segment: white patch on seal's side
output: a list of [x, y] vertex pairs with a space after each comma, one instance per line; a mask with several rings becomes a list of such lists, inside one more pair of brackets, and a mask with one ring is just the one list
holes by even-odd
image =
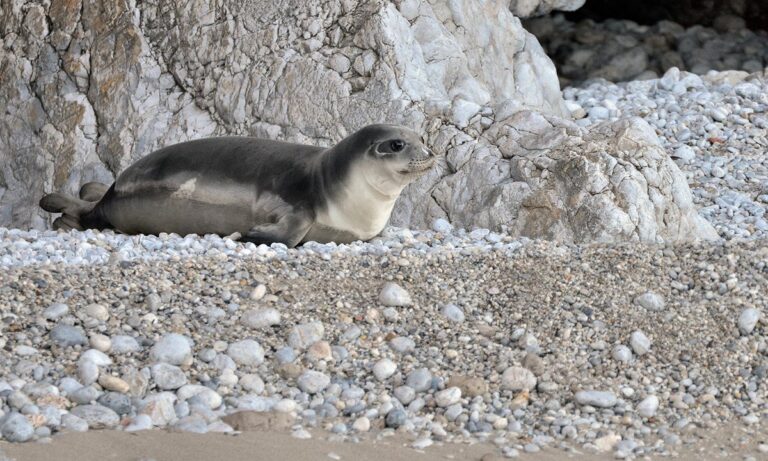
[[191, 199], [196, 189], [197, 178], [191, 178], [180, 185], [177, 190], [172, 193], [171, 196], [172, 198], [181, 199]]
[[316, 224], [309, 232], [306, 240], [326, 241], [338, 239], [338, 234], [332, 233], [333, 229], [354, 235], [357, 239], [368, 240], [379, 234], [389, 219], [396, 200], [408, 181], [404, 176], [376, 162], [368, 161], [357, 161], [351, 168], [345, 182], [316, 216]]

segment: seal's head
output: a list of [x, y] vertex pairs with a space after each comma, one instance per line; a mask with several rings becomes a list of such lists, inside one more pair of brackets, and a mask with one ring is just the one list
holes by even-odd
[[384, 227], [389, 219], [398, 196], [408, 184], [428, 171], [436, 162], [436, 157], [421, 141], [420, 136], [413, 131], [401, 126], [378, 124], [364, 127], [344, 139], [318, 157], [322, 178], [324, 201], [316, 216], [316, 224], [306, 238], [311, 240], [338, 241], [368, 240], [378, 234]]
[[425, 173], [433, 167], [436, 162], [436, 155], [422, 143], [421, 138], [416, 132], [401, 126], [381, 124], [367, 126], [352, 135], [358, 144], [360, 156], [357, 163], [356, 174], [363, 175], [369, 185], [383, 194], [390, 196], [397, 196], [406, 185]]
[[437, 157], [423, 144], [419, 135], [413, 131], [406, 128], [392, 125], [371, 125], [360, 131], [370, 131], [370, 140], [371, 146], [368, 151], [368, 155], [379, 161], [382, 169], [389, 170], [394, 174], [401, 175], [407, 183], [428, 171], [435, 163]]

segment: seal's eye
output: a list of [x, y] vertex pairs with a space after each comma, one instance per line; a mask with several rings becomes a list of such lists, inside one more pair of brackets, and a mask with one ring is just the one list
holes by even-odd
[[405, 140], [399, 139], [395, 139], [393, 140], [385, 141], [381, 143], [377, 146], [377, 152], [382, 155], [385, 156], [403, 151], [407, 144]]

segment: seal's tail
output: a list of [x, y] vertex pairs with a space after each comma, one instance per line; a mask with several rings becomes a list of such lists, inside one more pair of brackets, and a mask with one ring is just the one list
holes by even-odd
[[40, 207], [46, 211], [53, 213], [62, 213], [62, 216], [54, 220], [52, 227], [56, 230], [60, 229], [65, 230], [83, 230], [88, 227], [82, 221], [83, 216], [92, 210], [98, 202], [82, 200], [66, 195], [58, 193], [53, 193], [45, 196], [40, 200]]

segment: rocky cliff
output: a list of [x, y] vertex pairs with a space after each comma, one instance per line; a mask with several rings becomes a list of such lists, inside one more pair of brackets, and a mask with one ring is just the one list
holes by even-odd
[[133, 161], [161, 146], [189, 139], [225, 134], [249, 135], [324, 145], [331, 144], [364, 125], [377, 122], [400, 123], [425, 133], [432, 148], [445, 156], [439, 168], [406, 190], [393, 215], [393, 224], [420, 227], [441, 216], [462, 227], [508, 227], [514, 234], [570, 241], [687, 239], [712, 236], [711, 228], [694, 211], [686, 183], [642, 121], [622, 121], [588, 133], [568, 122], [554, 67], [534, 37], [524, 30], [507, 1], [381, 0], [286, 1], [182, 0], [153, 2], [77, 0], [28, 1], [0, 0], [0, 105], [6, 109], [0, 118], [0, 226], [43, 228], [49, 224], [35, 205], [45, 190], [75, 192], [81, 183], [92, 180], [108, 182]]

